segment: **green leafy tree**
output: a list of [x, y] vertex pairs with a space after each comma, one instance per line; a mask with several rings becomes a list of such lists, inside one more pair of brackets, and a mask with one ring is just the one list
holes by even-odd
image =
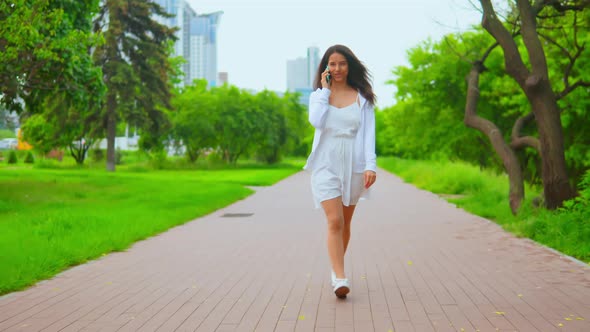
[[[428, 41], [411, 50], [408, 54], [410, 67], [399, 66], [394, 72], [398, 103], [385, 110], [384, 152], [411, 158], [430, 158], [439, 156], [458, 158], [479, 164], [483, 167], [493, 167], [505, 170], [509, 176], [511, 206], [516, 213], [524, 194], [524, 179], [544, 184], [543, 175], [543, 156], [540, 141], [541, 134], [531, 105], [531, 98], [525, 94], [517, 81], [506, 75], [505, 54], [491, 35], [480, 29], [469, 32], [446, 36], [444, 40], [434, 43]], [[542, 23], [537, 30], [544, 43], [543, 48], [547, 54], [548, 78], [560, 107], [559, 112], [565, 132], [564, 141], [566, 166], [573, 176], [568, 180], [575, 184], [588, 167], [588, 135], [584, 129], [590, 125], [586, 115], [589, 101], [583, 87], [588, 83], [588, 53], [583, 46], [588, 39], [588, 24], [588, 10], [578, 11], [562, 11], [552, 8], [546, 8], [541, 15]], [[510, 20], [515, 28], [513, 39], [516, 50], [522, 54], [528, 52], [524, 38], [519, 38], [520, 16], [516, 15]], [[485, 72], [485, 79], [468, 89], [468, 83], [461, 78], [475, 71]], [[471, 127], [478, 126], [480, 130], [474, 131], [459, 126], [462, 119]], [[485, 61], [469, 61], [482, 55]], [[475, 100], [477, 100], [477, 114], [472, 113]], [[530, 61], [524, 57], [524, 65], [531, 67]], [[464, 108], [464, 99], [471, 102]], [[476, 94], [478, 99], [467, 99], [470, 94], [472, 98]]]
[[285, 117], [287, 129], [286, 141], [283, 147], [283, 155], [296, 156], [307, 156], [311, 147], [311, 142], [306, 141], [307, 136], [313, 135], [313, 128], [308, 121], [308, 116], [307, 107], [303, 105], [299, 102], [300, 95], [297, 93], [286, 92], [281, 99], [284, 106], [282, 109]]
[[174, 30], [159, 23], [154, 19], [155, 15], [169, 17], [162, 7], [150, 0], [104, 0], [98, 15], [94, 22], [94, 30], [105, 38], [105, 43], [96, 49], [94, 53], [96, 63], [103, 67], [104, 81], [108, 88], [104, 109], [103, 122], [106, 130], [107, 144], [107, 170], [115, 171], [115, 141], [117, 122], [123, 120], [142, 128], [142, 147], [147, 148], [163, 149], [161, 138], [171, 128], [168, 116], [164, 109], [170, 109], [171, 88], [170, 75], [174, 70], [169, 59], [171, 41], [175, 39]]
[[[397, 87], [396, 97], [398, 103], [383, 110], [383, 123], [385, 128], [379, 134], [383, 143], [378, 144], [384, 154], [393, 154], [401, 157], [414, 159], [459, 158], [485, 167], [493, 165], [494, 161], [488, 151], [488, 145], [477, 134], [462, 125], [466, 83], [464, 79], [469, 70], [469, 64], [456, 55], [479, 45], [490, 39], [483, 35], [481, 31], [471, 33], [465, 33], [459, 36], [449, 35], [443, 40], [436, 43], [430, 40], [424, 42], [408, 51], [409, 66], [397, 66], [393, 72], [395, 79], [389, 81]], [[481, 110], [488, 114], [487, 110]]]
[[33, 146], [33, 148], [43, 156], [50, 152], [53, 149], [60, 146], [59, 137], [59, 132], [56, 126], [50, 123], [48, 123], [43, 114], [36, 114], [29, 117], [26, 122], [22, 125], [23, 139]]
[[242, 91], [236, 87], [225, 85], [224, 86], [213, 88], [212, 92], [217, 99], [217, 108], [215, 125], [215, 131], [217, 135], [217, 143], [223, 154], [224, 160], [231, 164], [236, 164], [239, 157], [248, 153], [256, 143], [261, 131], [261, 112], [256, 103], [255, 97], [249, 93]]
[[269, 164], [275, 163], [279, 161], [281, 157], [281, 150], [287, 142], [288, 131], [287, 122], [285, 111], [287, 104], [273, 92], [266, 90], [259, 93], [255, 96], [255, 102], [260, 112], [257, 124], [260, 129], [257, 136], [257, 143], [255, 148], [255, 152], [258, 159]]
[[258, 159], [267, 163], [277, 163], [282, 156], [299, 152], [307, 153], [305, 138], [308, 129], [306, 108], [299, 103], [299, 94], [286, 93], [280, 98], [276, 93], [266, 90], [255, 95], [229, 85], [207, 89], [207, 81], [201, 80], [179, 91], [173, 100], [173, 139], [185, 147], [189, 160], [194, 161], [207, 149], [220, 149], [224, 161], [235, 164], [241, 156], [254, 156]]
[[590, 8], [583, 11], [554, 11], [544, 19], [543, 29], [538, 29], [541, 37], [547, 44], [544, 48], [547, 54], [550, 76], [553, 88], [557, 96], [563, 128], [566, 162], [569, 174], [575, 184], [580, 182], [584, 174], [590, 167], [590, 134], [587, 129], [590, 125], [590, 118], [588, 114], [590, 107], [590, 100], [588, 92], [590, 87], [590, 52], [587, 48], [590, 43]]
[[[9, 41], [6, 45], [8, 62], [15, 60], [9, 56], [18, 55], [17, 64], [9, 68], [16, 83], [11, 85], [14, 89], [8, 92], [6, 102], [10, 104], [20, 97], [24, 102], [28, 112], [22, 115], [28, 140], [45, 153], [54, 148], [67, 147], [80, 165], [83, 161], [85, 153], [96, 134], [91, 128], [96, 127], [100, 110], [99, 105], [105, 91], [100, 68], [95, 66], [88, 49], [99, 44], [100, 39], [94, 36], [91, 31], [91, 19], [98, 9], [98, 0], [82, 1], [56, 0], [51, 2], [43, 1], [29, 1], [25, 3], [13, 3], [13, 11], [8, 20], [14, 23], [18, 20], [23, 20], [19, 27], [11, 27], [15, 33], [10, 35]], [[35, 116], [28, 125], [27, 115]]]
[[195, 84], [186, 87], [179, 95], [174, 98], [172, 103], [175, 110], [173, 114], [173, 138], [185, 146], [187, 156], [191, 162], [195, 162], [198, 158], [206, 149], [216, 146], [216, 136], [214, 128], [217, 108], [217, 99], [207, 89], [207, 83], [205, 80], [195, 81]]
[[[543, 42], [543, 25], [538, 24], [548, 15], [553, 18], [554, 12], [585, 11], [590, 5], [587, 1], [536, 1], [532, 4], [527, 0], [517, 0], [506, 22], [502, 22], [490, 0], [481, 0], [483, 15], [482, 25], [496, 41], [480, 58], [474, 61], [469, 74], [465, 113], [465, 124], [482, 132], [487, 136], [498, 155], [502, 160], [510, 180], [510, 204], [513, 214], [517, 212], [524, 196], [521, 169], [515, 150], [530, 147], [536, 150], [541, 157], [541, 170], [546, 206], [551, 209], [557, 208], [566, 200], [574, 197], [574, 190], [570, 183], [565, 160], [563, 131], [558, 100], [581, 86], [590, 86], [590, 82], [581, 80], [570, 84], [567, 70], [564, 77], [565, 87], [561, 92], [555, 92], [549, 72], [548, 59], [544, 49], [549, 44], [547, 39]], [[517, 84], [529, 102], [530, 112], [519, 118], [515, 123], [512, 131], [510, 144], [506, 143], [499, 128], [491, 121], [482, 117], [477, 114], [477, 104], [479, 96], [479, 76], [486, 71], [485, 61], [490, 53], [499, 45], [504, 53], [505, 71]], [[538, 131], [538, 137], [522, 135], [521, 130], [527, 123], [534, 120]], [[572, 48], [579, 50], [580, 54], [569, 58], [570, 67], [574, 66], [577, 58], [583, 51], [583, 46]], [[518, 48], [517, 37], [521, 37], [525, 49]]]
[[100, 69], [95, 67], [89, 57], [88, 49], [97, 45], [99, 40], [92, 35], [87, 27], [88, 19], [96, 8], [97, 0], [87, 1], [12, 0], [0, 2], [0, 66], [0, 103], [8, 109], [22, 113], [24, 105], [31, 114], [42, 111], [40, 107], [48, 96], [63, 94], [69, 103], [97, 103], [101, 98], [104, 88], [102, 83]]

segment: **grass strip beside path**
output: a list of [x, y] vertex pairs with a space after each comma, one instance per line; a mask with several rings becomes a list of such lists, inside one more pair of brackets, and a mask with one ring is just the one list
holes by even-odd
[[214, 211], [250, 195], [253, 191], [243, 186], [261, 186], [270, 185], [300, 170], [296, 166], [277, 168], [178, 171], [124, 172], [108, 173], [101, 170], [76, 169], [60, 170], [43, 170], [26, 168], [0, 169], [0, 294], [22, 289], [37, 281], [51, 277], [68, 267], [88, 261], [108, 252], [124, 250], [135, 242]]

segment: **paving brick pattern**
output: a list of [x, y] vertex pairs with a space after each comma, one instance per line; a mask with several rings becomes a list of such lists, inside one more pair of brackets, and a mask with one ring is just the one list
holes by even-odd
[[[301, 172], [271, 187], [261, 188], [252, 196], [217, 212], [136, 244], [126, 252], [116, 253], [66, 271], [27, 290], [0, 297], [0, 331], [381, 331], [590, 331], [590, 268], [525, 239], [517, 239], [489, 221], [466, 213], [433, 194], [420, 190], [381, 170], [371, 200], [360, 202], [353, 224], [353, 234], [346, 260], [346, 272], [352, 283], [351, 292], [346, 300], [337, 300], [330, 287], [330, 271], [325, 243], [326, 229], [322, 210], [314, 210], [310, 194], [308, 173]], [[221, 217], [226, 213], [254, 213], [248, 217]]]

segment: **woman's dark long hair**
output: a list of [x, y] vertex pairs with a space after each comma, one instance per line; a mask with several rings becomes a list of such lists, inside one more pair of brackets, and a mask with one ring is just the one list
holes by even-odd
[[376, 97], [370, 83], [371, 76], [364, 65], [354, 54], [349, 48], [343, 45], [335, 45], [328, 48], [321, 59], [314, 82], [314, 89], [322, 88], [321, 81], [321, 75], [328, 64], [329, 58], [333, 53], [338, 53], [344, 56], [348, 63], [348, 69], [347, 84], [360, 91], [361, 95], [373, 105], [375, 105]]

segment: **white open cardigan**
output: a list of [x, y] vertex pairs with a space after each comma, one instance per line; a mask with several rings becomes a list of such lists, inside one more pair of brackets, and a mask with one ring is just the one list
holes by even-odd
[[[367, 170], [376, 171], [375, 136], [375, 115], [373, 106], [359, 93], [359, 97], [361, 113], [361, 120], [360, 127], [356, 134], [354, 150], [354, 159], [353, 172], [358, 173], [362, 173]], [[309, 114], [309, 121], [315, 128], [312, 150], [304, 167], [305, 170], [313, 171], [316, 158], [316, 151], [322, 136], [322, 130], [325, 125], [326, 116], [329, 109], [329, 97], [332, 91], [326, 88], [320, 89], [319, 88], [310, 95]]]

